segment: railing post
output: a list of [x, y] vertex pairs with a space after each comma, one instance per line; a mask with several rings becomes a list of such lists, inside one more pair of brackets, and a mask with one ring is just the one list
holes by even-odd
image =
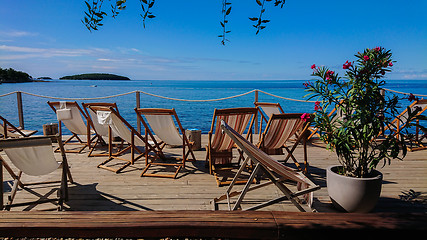
[[[259, 123], [258, 118], [258, 113], [257, 116], [255, 123], [255, 133], [259, 132], [258, 131], [259, 126], [258, 125], [258, 121]], [[255, 103], [258, 102], [258, 90], [255, 90], [255, 100], [254, 98]]]
[[[136, 91], [136, 108], [140, 108], [140, 92], [138, 91]], [[137, 130], [140, 134], [141, 132], [141, 122], [138, 116], [137, 117]]]
[[18, 113], [19, 121], [19, 125], [23, 130], [24, 128], [24, 122], [23, 109], [22, 98], [22, 94], [19, 90], [17, 93], [17, 101]]
[[[382, 134], [384, 135], [385, 126], [384, 124], [384, 120], [383, 120], [382, 120], [381, 124]], [[385, 115], [384, 114], [384, 109], [381, 109], [380, 113], [379, 114], [379, 115], [382, 119], [384, 119]], [[385, 98], [385, 91], [384, 89], [380, 89], [380, 93], [383, 99]]]

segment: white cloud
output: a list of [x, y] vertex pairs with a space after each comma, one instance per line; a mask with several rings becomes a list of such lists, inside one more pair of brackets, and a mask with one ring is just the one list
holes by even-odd
[[25, 31], [12, 30], [10, 31], [0, 31], [0, 35], [6, 36], [9, 37], [19, 37], [34, 36], [38, 35], [38, 33], [34, 33]]
[[108, 52], [108, 50], [96, 48], [92, 49], [67, 49], [45, 48], [39, 48], [25, 47], [6, 45], [0, 45], [0, 52], [10, 52], [14, 54], [1, 54], [0, 57], [1, 60], [26, 59], [43, 57], [41, 58], [60, 57], [68, 57], [89, 56], [94, 56]]

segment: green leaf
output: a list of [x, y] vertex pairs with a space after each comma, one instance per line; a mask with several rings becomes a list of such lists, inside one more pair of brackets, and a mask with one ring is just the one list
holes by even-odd
[[225, 27], [224, 23], [222, 22], [220, 22], [221, 26], [224, 27]]
[[226, 12], [226, 15], [229, 15], [231, 11], [231, 7], [229, 7]]
[[148, 15], [147, 17], [151, 19], [151, 18], [155, 18], [157, 16], [153, 15]]
[[146, 4], [148, 4], [147, 0], [140, 0]]
[[248, 18], [252, 21], [258, 21], [258, 18], [254, 17], [250, 18]]
[[256, 0], [257, 4], [260, 6], [262, 6], [262, 4], [260, 0]]

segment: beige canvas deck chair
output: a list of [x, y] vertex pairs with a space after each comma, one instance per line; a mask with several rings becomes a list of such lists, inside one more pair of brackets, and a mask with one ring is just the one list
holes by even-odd
[[[108, 126], [108, 137], [109, 155], [107, 160], [106, 160], [97, 166], [101, 168], [118, 173], [130, 165], [133, 165], [136, 161], [142, 157], [146, 156], [150, 153], [157, 155], [162, 155], [161, 151], [155, 146], [153, 146], [138, 132], [112, 107], [96, 106], [88, 106], [90, 110], [97, 113], [98, 123]], [[128, 145], [127, 147], [114, 154], [112, 150], [113, 144], [113, 136], [117, 136], [124, 140]], [[114, 159], [126, 162], [125, 164], [118, 168], [113, 168], [106, 165]], [[122, 155], [130, 149], [130, 158], [123, 158]], [[144, 147], [144, 150], [139, 149], [138, 147]]]
[[[243, 163], [227, 190], [225, 195], [215, 198], [212, 202], [215, 210], [218, 210], [218, 202], [226, 200], [229, 208], [229, 210], [242, 210], [241, 205], [247, 193], [254, 190], [259, 189], [268, 185], [273, 184], [285, 195], [245, 209], [243, 210], [257, 210], [283, 201], [288, 200], [293, 204], [302, 212], [306, 211], [301, 205], [302, 202], [299, 196], [303, 196], [303, 198], [310, 208], [313, 200], [313, 192], [321, 188], [315, 184], [303, 174], [281, 164], [259, 149], [242, 136], [223, 121], [222, 122], [221, 127], [227, 135], [231, 137], [238, 146], [248, 157], [245, 161], [251, 160], [255, 163], [255, 167], [250, 176], [249, 180], [242, 190], [232, 192], [235, 182], [243, 171], [244, 165]], [[260, 171], [266, 175], [269, 180], [270, 181], [251, 187], [252, 181]], [[284, 184], [290, 181], [296, 183], [297, 191], [291, 191], [289, 187]], [[237, 196], [238, 196], [237, 200], [233, 202], [231, 198]]]
[[279, 114], [284, 113], [284, 111], [279, 103], [258, 102], [257, 102], [254, 102], [255, 107], [258, 107], [260, 115], [260, 121], [259, 125], [260, 133], [262, 132], [262, 127], [265, 121], [265, 125], [266, 123], [267, 125], [268, 121], [273, 114]]
[[[230, 137], [223, 133], [220, 127], [221, 120], [223, 120], [240, 134], [243, 134], [246, 130], [246, 138], [252, 140], [252, 127], [257, 116], [258, 108], [230, 108], [228, 109], [215, 109], [214, 112], [211, 128], [208, 134], [208, 141], [206, 161], [209, 167], [209, 173], [215, 176], [218, 186], [226, 185], [230, 183], [226, 176], [222, 178], [217, 174], [217, 170], [226, 167], [230, 167], [233, 165], [232, 161], [233, 157], [232, 150], [234, 143]], [[237, 164], [240, 164], [240, 160], [242, 159], [242, 155], [239, 151], [240, 155]]]
[[[329, 118], [333, 117], [331, 120], [331, 122], [335, 122], [338, 126], [339, 125], [339, 121], [341, 121], [343, 120], [345, 115], [343, 114], [342, 110], [338, 110], [338, 112], [336, 108], [333, 108], [329, 114], [328, 115]], [[311, 139], [314, 135], [317, 135], [320, 139], [320, 133], [318, 132], [318, 128], [313, 127], [309, 127], [308, 129], [311, 133], [307, 138], [307, 140]], [[341, 99], [340, 103], [344, 102]], [[353, 111], [354, 113], [354, 110]]]
[[[196, 159], [192, 149], [192, 143], [190, 143], [180, 122], [175, 109], [138, 109], [134, 109], [145, 128], [145, 138], [148, 139], [150, 138], [157, 147], [156, 149], [160, 149], [163, 150], [166, 145], [173, 146], [181, 146], [183, 149], [182, 154], [182, 158], [175, 158], [178, 162], [174, 163], [158, 162], [162, 159], [153, 159], [150, 161], [146, 157], [146, 167], [142, 170], [141, 176], [165, 177], [172, 178], [176, 178], [179, 171], [184, 168], [187, 161], [196, 161]], [[148, 173], [149, 168], [154, 166], [171, 167], [175, 167], [176, 171], [172, 174], [162, 174]], [[160, 142], [157, 141], [153, 134], [154, 133], [160, 140]], [[178, 126], [175, 125], [174, 119]]]
[[[44, 136], [42, 137], [34, 137], [0, 140], [0, 148], [4, 151], [8, 158], [19, 171], [15, 176], [12, 171], [11, 175], [14, 180], [11, 192], [4, 209], [8, 210], [12, 207], [31, 205], [48, 202], [58, 202], [58, 209], [61, 210], [64, 202], [68, 200], [68, 181], [73, 182], [62, 142], [59, 136]], [[19, 186], [26, 190], [28, 185], [52, 184], [53, 183], [61, 183], [57, 193], [58, 193], [56, 198], [48, 198], [49, 195], [45, 196], [37, 194], [40, 198], [39, 200], [27, 202], [13, 203], [16, 194]], [[22, 183], [21, 180], [22, 174], [33, 176], [43, 176], [49, 174], [58, 169], [58, 168], [62, 168], [61, 181], [50, 181], [31, 183]], [[62, 160], [60, 163], [55, 159], [52, 143], [53, 139], [58, 141], [61, 152]], [[4, 159], [0, 156], [0, 161], [5, 164]], [[35, 193], [35, 192], [32, 188], [30, 192]]]
[[[90, 120], [86, 114], [82, 109], [77, 102], [53, 102], [47, 101], [48, 104], [56, 114], [59, 122], [59, 133], [62, 138], [62, 122], [68, 130], [72, 133], [71, 137], [64, 141], [64, 146], [69, 145], [77, 145], [81, 147], [75, 149], [66, 149], [66, 153], [81, 153], [85, 148], [89, 146], [92, 139], [91, 124]], [[85, 140], [82, 140], [81, 136], [85, 136]], [[59, 148], [55, 150], [59, 152]], [[75, 138], [77, 142], [73, 141]]]
[[[117, 144], [113, 144], [110, 149], [109, 145], [107, 152], [93, 152], [99, 147], [108, 145], [105, 141], [109, 136], [109, 126], [105, 124], [100, 124], [98, 118], [97, 112], [89, 107], [101, 107], [106, 108], [113, 107], [118, 114], [119, 111], [116, 103], [111, 103], [99, 102], [97, 103], [82, 103], [83, 108], [86, 114], [90, 119], [91, 125], [94, 130], [96, 134], [95, 142], [92, 146], [92, 142], [89, 143], [90, 150], [87, 157], [96, 157], [101, 156], [120, 155], [120, 153], [123, 148], [123, 142]], [[113, 132], [113, 138], [119, 136]]]
[[9, 138], [13, 138], [28, 137], [38, 132], [36, 131], [38, 130], [25, 130], [18, 127], [16, 127], [7, 120], [1, 116], [0, 117], [0, 138], [6, 139]]
[[[261, 135], [260, 141], [257, 145], [261, 150], [270, 155], [283, 155], [283, 149], [286, 149], [287, 154], [283, 161], [286, 163], [290, 157], [297, 168], [305, 173], [308, 171], [307, 151], [306, 142], [308, 133], [306, 134], [311, 122], [301, 119], [302, 113], [287, 113], [285, 114], [273, 114], [270, 118], [264, 131]], [[302, 141], [303, 146], [304, 156], [304, 168], [302, 168], [300, 163], [297, 160], [293, 154], [296, 148]], [[294, 136], [298, 132], [297, 139], [291, 142], [292, 146], [288, 146], [290, 138]]]
[[[420, 115], [427, 110], [427, 99], [422, 99], [420, 100], [416, 100], [413, 102], [403, 111], [388, 125], [384, 127], [384, 132], [389, 131], [390, 134], [395, 135], [398, 137], [400, 136], [398, 134], [404, 126], [408, 124], [408, 116], [409, 118], [408, 107], [411, 111], [415, 111], [416, 108], [419, 108], [420, 110], [416, 115], [416, 116]], [[422, 150], [427, 148], [427, 145], [422, 142], [424, 136], [420, 137], [419, 129], [420, 128], [416, 127], [415, 132], [415, 139], [408, 139], [409, 143], [406, 148], [410, 151]], [[419, 120], [416, 120], [418, 124], [419, 124]]]

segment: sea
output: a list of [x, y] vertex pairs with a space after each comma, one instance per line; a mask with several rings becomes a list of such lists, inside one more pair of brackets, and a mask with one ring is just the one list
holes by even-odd
[[[57, 122], [56, 116], [52, 109], [48, 106], [47, 101], [76, 101], [80, 103], [85, 102], [116, 102], [121, 115], [132, 125], [136, 128], [137, 118], [134, 109], [136, 105], [136, 91], [140, 91], [140, 100], [141, 108], [175, 108], [180, 121], [185, 129], [200, 129], [204, 134], [210, 130], [214, 109], [245, 107], [253, 107], [255, 99], [255, 88], [264, 92], [258, 92], [258, 101], [280, 103], [285, 112], [292, 113], [312, 113], [314, 109], [314, 103], [306, 101], [304, 88], [303, 84], [306, 80], [274, 80], [238, 81], [218, 81], [144, 80], [118, 81], [108, 80], [50, 80], [43, 82], [15, 83], [6, 83], [0, 84], [0, 115], [7, 119], [15, 126], [19, 126], [17, 100], [17, 94], [7, 94], [17, 91], [22, 92], [25, 129], [38, 130], [39, 134], [43, 133], [43, 125]], [[387, 80], [385, 88], [400, 92], [427, 95], [427, 80]], [[410, 102], [404, 99], [401, 106], [406, 107]], [[63, 134], [69, 134], [68, 130], [64, 127]], [[404, 94], [396, 94], [403, 98]]]

